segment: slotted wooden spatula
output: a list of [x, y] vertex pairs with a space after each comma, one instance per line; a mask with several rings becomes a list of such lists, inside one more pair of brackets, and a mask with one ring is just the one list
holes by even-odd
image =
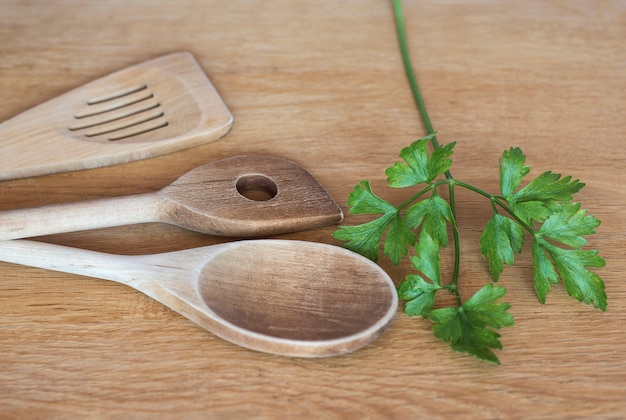
[[183, 52], [163, 56], [119, 71], [68, 92], [22, 113], [0, 124], [0, 180], [26, 177], [112, 165], [159, 155], [217, 140], [229, 131], [234, 118], [191, 53]]

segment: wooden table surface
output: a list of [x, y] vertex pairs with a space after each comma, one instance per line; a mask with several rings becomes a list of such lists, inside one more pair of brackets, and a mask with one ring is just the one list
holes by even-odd
[[[313, 360], [275, 356], [243, 349], [218, 338], [138, 292], [119, 284], [0, 262], [0, 418], [106, 417], [327, 418], [514, 418], [625, 418], [626, 346], [625, 173], [626, 1], [488, 0], [479, 2], [406, 0], [404, 6], [411, 53], [431, 117], [443, 143], [456, 141], [453, 172], [457, 178], [497, 192], [499, 156], [512, 145], [522, 147], [534, 175], [549, 170], [579, 178], [587, 184], [577, 198], [603, 223], [589, 245], [600, 250], [608, 265], [597, 271], [605, 281], [609, 304], [606, 314], [567, 296], [562, 285], [553, 289], [543, 307], [534, 296], [529, 249], [500, 278], [517, 325], [502, 330], [501, 366], [491, 365], [452, 351], [432, 334], [430, 321], [405, 316], [401, 307], [391, 327], [373, 344], [346, 356]], [[60, 0], [40, 1], [0, 0], [0, 121], [115, 70], [170, 52], [192, 51], [236, 118], [232, 131], [218, 142], [159, 157], [118, 166], [0, 183], [0, 210], [154, 191], [200, 164], [239, 154], [273, 155], [293, 160], [308, 169], [347, 212], [347, 195], [360, 180], [370, 179], [376, 192], [395, 203], [403, 200], [404, 191], [386, 191], [384, 169], [397, 160], [400, 149], [425, 134], [408, 89], [398, 50], [391, 5], [385, 1], [234, 1]], [[122, 254], [143, 254], [176, 250], [231, 240], [202, 235], [164, 224], [146, 224], [43, 237], [48, 242]], [[483, 198], [459, 191], [459, 222], [462, 240], [461, 287], [467, 294], [487, 283], [486, 263], [478, 253], [477, 239], [491, 211]], [[331, 235], [335, 225], [280, 237], [339, 244]], [[380, 261], [397, 284], [410, 272], [407, 266], [395, 267]], [[444, 275], [451, 274], [450, 254], [443, 254]], [[347, 214], [345, 224], [362, 220]]]

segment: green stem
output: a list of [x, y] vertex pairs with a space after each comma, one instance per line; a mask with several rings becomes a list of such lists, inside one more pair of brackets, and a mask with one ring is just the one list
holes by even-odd
[[426, 193], [436, 188], [437, 184], [430, 184], [430, 185], [412, 196], [400, 205], [397, 208], [399, 212], [415, 201], [420, 197]]
[[491, 194], [479, 188], [463, 182], [459, 181], [455, 179], [451, 179], [433, 185], [440, 185], [444, 183], [448, 183], [450, 185], [457, 185], [464, 188], [479, 194], [487, 198], [492, 201], [492, 206], [497, 205], [503, 209], [507, 213], [519, 224], [532, 235], [535, 236], [535, 233], [531, 226], [530, 226], [518, 217], [512, 209], [506, 204], [501, 201], [506, 199], [501, 196]]
[[494, 196], [486, 191], [483, 190], [470, 184], [455, 179], [450, 181], [445, 181], [445, 183], [452, 183], [459, 186], [460, 187], [467, 189], [483, 196], [491, 200], [495, 197]]
[[498, 195], [493, 195], [482, 189], [467, 183], [451, 178], [452, 179], [441, 180], [431, 184], [411, 197], [399, 206], [398, 209], [401, 210], [405, 208], [424, 194], [442, 185], [448, 185], [451, 195], [450, 204], [456, 221], [455, 207], [453, 206], [454, 200], [454, 194], [453, 187], [458, 186], [474, 192], [487, 198], [492, 202], [492, 208], [496, 205], [502, 208], [507, 213], [526, 230], [534, 236], [535, 233], [532, 227], [519, 218], [511, 208], [504, 202], [507, 199]]
[[[405, 71], [413, 96], [415, 102], [417, 106], [429, 135], [435, 134], [435, 132], [429, 116], [419, 87], [416, 79], [409, 52], [405, 29], [404, 20], [401, 3], [401, 0], [392, 0], [395, 16], [398, 41]], [[438, 148], [439, 144], [436, 136], [432, 136], [431, 141], [434, 147]], [[451, 178], [450, 172], [446, 171], [446, 177]]]
[[[458, 306], [462, 306], [462, 301], [457, 285], [459, 277], [460, 269], [460, 253], [459, 234], [457, 228], [452, 229], [453, 234], [454, 254], [455, 261], [454, 262], [454, 267], [452, 284], [454, 284], [454, 291], [457, 301]], [[451, 183], [449, 185], [449, 194], [450, 206], [452, 214], [453, 219], [456, 225], [457, 216], [456, 218], [455, 196], [454, 185], [455, 184]]]
[[495, 197], [492, 201], [502, 208], [505, 211], [520, 225], [533, 236], [536, 237], [536, 234], [532, 227], [527, 224], [517, 216], [513, 210], [507, 205], [496, 198]]
[[[414, 99], [429, 135], [432, 135], [431, 142], [435, 149], [440, 147], [432, 124], [417, 82], [411, 60], [406, 35], [401, 0], [392, 0], [395, 15], [397, 34], [400, 49], [405, 71]], [[459, 235], [457, 229], [453, 229], [453, 236], [455, 260], [452, 284], [454, 285], [454, 291], [459, 307], [462, 303], [461, 299], [457, 286], [460, 269], [460, 254]], [[456, 214], [454, 190], [454, 184], [450, 183], [449, 186], [450, 206], [455, 222], [456, 220]], [[448, 169], [445, 173], [445, 177], [450, 180], [454, 179], [451, 173]]]

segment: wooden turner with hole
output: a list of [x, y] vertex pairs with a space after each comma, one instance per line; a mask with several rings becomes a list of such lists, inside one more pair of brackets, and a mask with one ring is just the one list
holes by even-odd
[[28, 177], [70, 171], [106, 166], [147, 158], [217, 140], [229, 131], [234, 118], [191, 53], [182, 52], [163, 56], [119, 71], [75, 89], [24, 112], [0, 124], [0, 180]]
[[258, 237], [320, 227], [340, 223], [344, 215], [337, 204], [310, 173], [300, 166], [290, 161], [276, 157], [247, 155], [228, 158], [200, 166], [183, 175], [170, 185], [156, 192], [72, 203], [57, 204], [28, 209], [17, 209], [0, 212], [0, 240], [6, 240], [100, 228], [150, 222], [160, 222], [172, 224], [207, 234], [236, 237]]

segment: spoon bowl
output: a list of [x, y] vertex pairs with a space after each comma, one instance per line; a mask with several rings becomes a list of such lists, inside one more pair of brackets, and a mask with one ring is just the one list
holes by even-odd
[[331, 245], [301, 241], [279, 240], [248, 240], [160, 254], [137, 256], [114, 255], [25, 240], [0, 242], [0, 260], [116, 281], [134, 288], [162, 303], [220, 337], [244, 347], [273, 354], [302, 357], [327, 357], [354, 351], [373, 341], [388, 327], [396, 313], [398, 302], [394, 284], [386, 273], [377, 265], [356, 253]]

